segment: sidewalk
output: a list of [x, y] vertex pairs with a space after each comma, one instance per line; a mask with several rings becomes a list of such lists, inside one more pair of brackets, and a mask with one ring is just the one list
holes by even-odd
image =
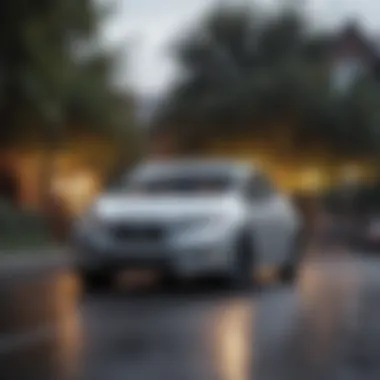
[[54, 247], [50, 248], [45, 248], [41, 250], [28, 250], [14, 251], [0, 252], [0, 280], [8, 279], [20, 276], [31, 275], [35, 275], [41, 272], [45, 273], [47, 271], [54, 271], [64, 269], [71, 265], [71, 260], [68, 249], [63, 247]]

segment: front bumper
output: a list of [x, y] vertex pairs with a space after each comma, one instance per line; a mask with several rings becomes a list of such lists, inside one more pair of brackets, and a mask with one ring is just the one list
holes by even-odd
[[231, 252], [229, 248], [230, 245], [225, 243], [209, 245], [195, 245], [181, 248], [162, 244], [125, 244], [105, 243], [101, 244], [74, 244], [74, 252], [77, 266], [81, 269], [95, 271], [105, 269], [117, 270], [120, 269], [134, 269], [138, 268], [155, 269], [173, 274], [179, 277], [195, 277], [210, 274], [223, 274], [231, 268]]
[[378, 238], [371, 236], [366, 235], [368, 234], [364, 234], [362, 235], [356, 236], [350, 240], [353, 240], [353, 244], [355, 248], [377, 251], [379, 251], [380, 253], [380, 238]]

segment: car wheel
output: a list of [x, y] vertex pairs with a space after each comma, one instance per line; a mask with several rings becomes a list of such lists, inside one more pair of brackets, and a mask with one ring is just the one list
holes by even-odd
[[243, 233], [238, 239], [235, 250], [234, 255], [234, 261], [232, 277], [231, 281], [234, 288], [243, 290], [248, 289], [254, 284], [253, 268], [254, 262], [254, 253], [251, 235], [248, 233]]
[[304, 234], [299, 233], [294, 242], [291, 246], [291, 251], [289, 254], [290, 260], [280, 268], [280, 278], [282, 282], [287, 284], [291, 284], [295, 282], [297, 278], [299, 265], [305, 248], [305, 238]]
[[81, 275], [85, 292], [90, 292], [106, 290], [110, 290], [114, 277], [112, 271], [81, 271]]
[[286, 284], [291, 284], [295, 282], [297, 275], [297, 265], [293, 263], [292, 264], [288, 264], [284, 265], [281, 269], [280, 277], [282, 282]]

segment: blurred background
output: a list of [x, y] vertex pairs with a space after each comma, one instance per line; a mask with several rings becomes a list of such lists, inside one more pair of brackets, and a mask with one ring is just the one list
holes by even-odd
[[7, 262], [20, 255], [43, 265], [53, 250], [67, 248], [67, 240], [73, 223], [92, 203], [96, 197], [115, 183], [141, 160], [171, 157], [225, 157], [259, 164], [268, 172], [280, 189], [291, 196], [304, 214], [312, 234], [321, 232], [350, 247], [363, 244], [363, 225], [380, 211], [380, 22], [380, 7], [375, 0], [352, 1], [348, 0], [260, 0], [254, 1], [166, 0], [3, 0], [0, 5], [0, 260]]
[[188, 5], [162, 0], [162, 4], [82, 0], [33, 6], [23, 2], [4, 3], [1, 14], [4, 19], [2, 37], [2, 75], [0, 187], [1, 200], [2, 242], [12, 246], [11, 229], [22, 228], [23, 220], [44, 218], [51, 236], [61, 239], [72, 219], [83, 211], [95, 196], [142, 157], [191, 155], [204, 156], [224, 156], [258, 162], [265, 167], [283, 190], [304, 201], [335, 191], [344, 192], [347, 188], [367, 186], [377, 178], [377, 158], [379, 150], [378, 109], [379, 45], [377, 41], [376, 21], [369, 5], [354, 5], [340, 1], [327, 4], [318, 1], [260, 2], [198, 2]]
[[371, 14], [371, 5], [354, 5], [340, 1], [325, 4], [317, 1], [259, 2], [198, 2], [188, 5], [162, 0], [162, 4], [83, 0], [32, 6], [22, 2], [4, 3], [1, 14], [4, 19], [2, 37], [3, 72], [2, 76], [0, 185], [3, 245], [13, 244], [9, 229], [22, 228], [22, 221], [42, 217], [54, 236], [61, 239], [73, 218], [84, 210], [95, 196], [142, 157], [192, 155], [211, 157], [223, 156], [257, 162], [268, 171], [283, 190], [308, 203], [333, 191], [353, 193], [350, 189], [368, 186], [376, 180], [379, 148], [378, 117], [378, 85], [380, 62], [375, 16]]

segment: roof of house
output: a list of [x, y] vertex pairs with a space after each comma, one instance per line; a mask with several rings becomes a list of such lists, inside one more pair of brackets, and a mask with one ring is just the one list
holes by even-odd
[[333, 50], [339, 46], [342, 42], [346, 41], [351, 38], [355, 39], [368, 53], [372, 57], [377, 60], [380, 60], [380, 40], [377, 39], [377, 37], [371, 36], [366, 33], [361, 26], [356, 20], [348, 22], [345, 26], [336, 36], [333, 42], [331, 47]]

